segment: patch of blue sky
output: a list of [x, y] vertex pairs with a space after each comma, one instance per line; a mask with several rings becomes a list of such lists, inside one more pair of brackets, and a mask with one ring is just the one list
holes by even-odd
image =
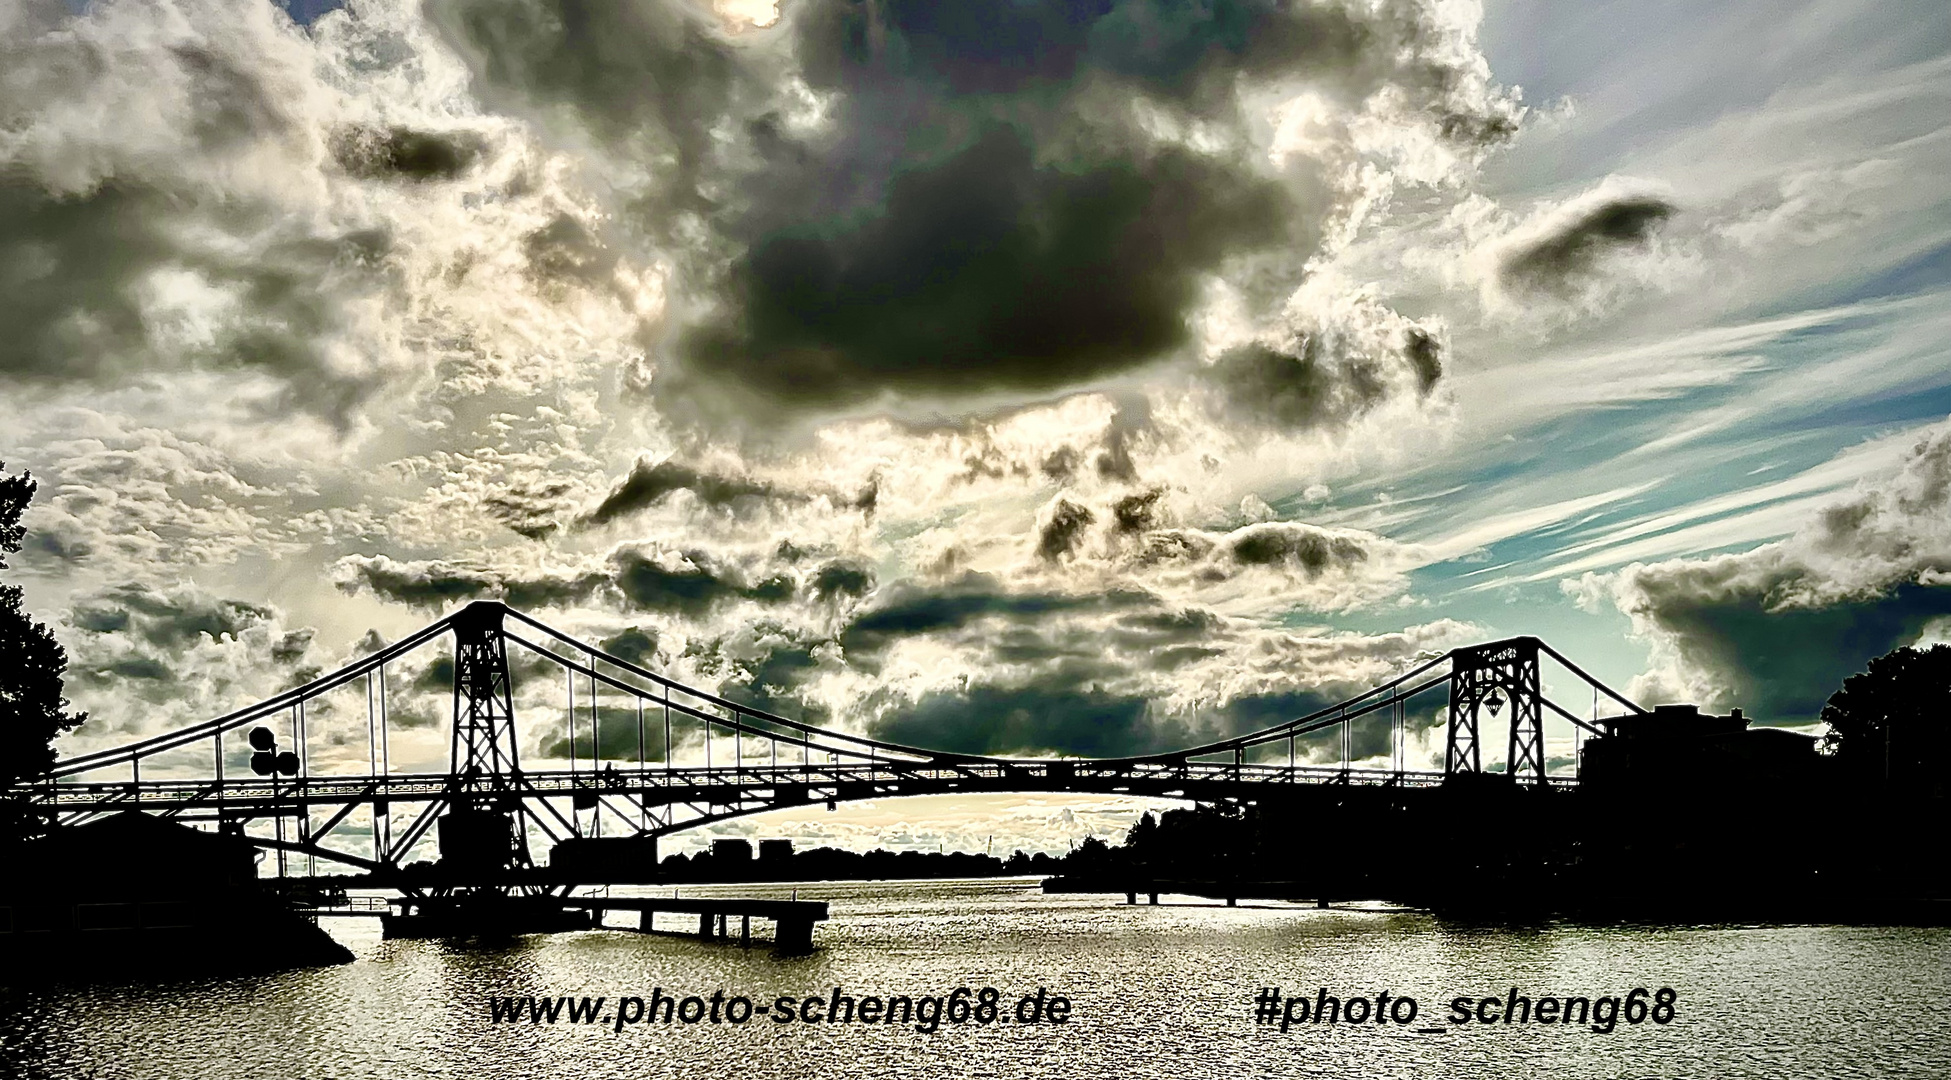
[[1910, 296], [1951, 291], [1951, 241], [1946, 241], [1905, 258], [1893, 265], [1881, 268], [1861, 279], [1837, 290], [1836, 301], [1846, 303], [1862, 300]]

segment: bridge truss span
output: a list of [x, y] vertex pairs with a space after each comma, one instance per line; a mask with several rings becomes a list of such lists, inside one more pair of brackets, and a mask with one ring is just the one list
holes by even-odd
[[[437, 848], [442, 866], [469, 870], [473, 879], [546, 878], [530, 843], [650, 838], [734, 817], [796, 806], [898, 796], [978, 792], [1085, 792], [1214, 801], [1247, 801], [1315, 788], [1426, 788], [1472, 773], [1546, 791], [1577, 783], [1568, 771], [1553, 772], [1544, 748], [1546, 716], [1567, 721], [1575, 734], [1604, 732], [1601, 698], [1613, 709], [1644, 712], [1535, 638], [1516, 638], [1432, 654], [1377, 686], [1299, 718], [1177, 751], [1121, 758], [1008, 758], [928, 749], [815, 726], [687, 685], [495, 602], [476, 602], [330, 674], [211, 720], [68, 759], [18, 790], [64, 825], [135, 809], [242, 835], [279, 858], [330, 859], [409, 882], [405, 869]], [[421, 761], [395, 768], [389, 666], [451, 634], [453, 640], [448, 758], [440, 772]], [[533, 686], [517, 688], [514, 673], [559, 672], [564, 702], [554, 721], [537, 730]], [[1570, 674], [1573, 688], [1592, 692], [1589, 718], [1548, 698], [1540, 664], [1549, 660]], [[1443, 769], [1409, 768], [1412, 729], [1444, 725]], [[364, 690], [364, 768], [346, 760], [360, 710], [321, 698]], [[1508, 732], [1501, 761], [1480, 742], [1486, 723], [1502, 716]], [[206, 740], [212, 749], [201, 775], [183, 776], [185, 755]], [[1388, 719], [1388, 765], [1371, 748], [1380, 717]], [[250, 728], [251, 769], [235, 766], [241, 728]], [[314, 771], [315, 743], [337, 750], [328, 767]], [[334, 725], [328, 734], [310, 730], [307, 705]], [[272, 726], [284, 727], [289, 749], [279, 756]]]

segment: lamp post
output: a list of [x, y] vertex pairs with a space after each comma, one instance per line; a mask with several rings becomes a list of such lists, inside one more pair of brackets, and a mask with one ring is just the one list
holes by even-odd
[[281, 794], [277, 779], [279, 775], [296, 777], [301, 764], [296, 753], [289, 750], [277, 751], [275, 734], [271, 729], [260, 726], [250, 730], [249, 741], [254, 751], [249, 762], [255, 775], [270, 777], [272, 784], [272, 808], [278, 842], [278, 875], [281, 880], [285, 877], [287, 868], [286, 851], [282, 846], [284, 835]]

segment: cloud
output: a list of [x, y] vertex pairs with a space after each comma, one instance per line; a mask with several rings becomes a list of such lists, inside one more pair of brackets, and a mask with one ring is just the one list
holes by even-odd
[[682, 612], [696, 615], [728, 600], [743, 599], [766, 604], [784, 603], [797, 597], [797, 580], [784, 573], [772, 573], [761, 577], [751, 576], [700, 551], [678, 552], [621, 549], [611, 557], [614, 586], [631, 606], [641, 610]]
[[252, 5], [215, 16], [214, 5], [180, 2], [106, 4], [73, 18], [58, 4], [33, 4], [0, 33], [0, 70], [7, 71], [3, 125], [11, 134], [0, 151], [0, 320], [11, 328], [0, 342], [0, 377], [30, 383], [123, 382], [142, 372], [181, 367], [256, 370], [289, 383], [300, 406], [338, 416], [373, 389], [369, 367], [344, 347], [357, 333], [348, 305], [385, 288], [377, 269], [394, 241], [384, 225], [285, 212], [302, 197], [277, 187], [307, 155], [312, 132], [307, 111], [319, 98], [305, 46], [269, 5]]
[[865, 566], [834, 559], [813, 570], [808, 581], [788, 562], [775, 559], [725, 557], [701, 549], [677, 550], [637, 544], [620, 545], [599, 561], [545, 568], [462, 560], [397, 560], [385, 555], [341, 557], [329, 574], [339, 589], [349, 593], [366, 592], [389, 601], [438, 612], [478, 598], [499, 599], [516, 608], [564, 608], [594, 603], [637, 612], [664, 612], [701, 620], [725, 604], [741, 601], [767, 606], [788, 605], [807, 597], [828, 601], [862, 595], [872, 586], [872, 574]]
[[[224, 597], [193, 585], [160, 586], [129, 581], [80, 594], [53, 623], [70, 657], [67, 692], [91, 719], [63, 744], [75, 749], [110, 744], [211, 717], [315, 677], [321, 671], [311, 628], [289, 626], [283, 613], [273, 606]], [[196, 750], [207, 768], [207, 746]]]
[[472, 131], [445, 133], [394, 126], [381, 128], [348, 124], [334, 133], [329, 142], [334, 160], [351, 175], [364, 179], [422, 182], [458, 179], [476, 165], [485, 153], [484, 139]]
[[1444, 328], [1435, 319], [1419, 323], [1391, 310], [1363, 292], [1326, 295], [1313, 288], [1301, 291], [1285, 333], [1278, 338], [1255, 340], [1232, 346], [1195, 371], [1195, 382], [1215, 399], [1214, 411], [1230, 425], [1246, 424], [1274, 433], [1340, 427], [1394, 398], [1415, 399], [1428, 396], [1444, 374]]
[[677, 492], [690, 492], [702, 506], [713, 508], [731, 508], [745, 501], [761, 502], [777, 498], [793, 498], [764, 482], [735, 476], [706, 472], [668, 459], [654, 463], [641, 459], [626, 477], [607, 494], [600, 504], [582, 519], [589, 525], [602, 525], [652, 505]]
[[838, 560], [822, 565], [811, 581], [811, 594], [818, 599], [829, 600], [844, 598], [858, 599], [867, 595], [874, 587], [877, 578], [871, 568], [861, 563], [844, 560]]
[[606, 577], [598, 573], [526, 574], [455, 560], [398, 561], [384, 555], [366, 556], [351, 555], [342, 558], [333, 565], [331, 576], [338, 588], [348, 593], [366, 591], [387, 600], [439, 612], [476, 598], [498, 598], [518, 608], [553, 607], [589, 600], [608, 582]]
[[755, 409], [832, 409], [1051, 391], [1130, 371], [1187, 347], [1214, 281], [1263, 314], [1300, 280], [1303, 265], [1372, 192], [1356, 180], [1355, 135], [1274, 151], [1264, 109], [1299, 90], [1383, 117], [1466, 161], [1515, 132], [1516, 103], [1488, 85], [1468, 27], [1440, 5], [1405, 1], [1378, 5], [1232, 0], [1195, 8], [1122, 0], [1081, 8], [1057, 1], [869, 5], [805, 0], [768, 28], [740, 32], [691, 3], [557, 4], [534, 0], [434, 4], [433, 21], [465, 58], [482, 99], [620, 163], [637, 200], [627, 227], [651, 239], [679, 265], [677, 318], [660, 334], [655, 394], [695, 416]]
[[481, 496], [481, 506], [483, 510], [518, 534], [533, 540], [544, 539], [557, 530], [570, 498], [577, 490], [577, 485], [565, 480], [531, 479], [511, 480], [499, 489]]
[[1270, 566], [1294, 569], [1315, 577], [1328, 568], [1364, 562], [1369, 556], [1368, 548], [1359, 538], [1297, 523], [1269, 522], [1248, 525], [1228, 535], [1223, 546], [1235, 562], [1244, 566]]
[[1082, 539], [1086, 531], [1097, 519], [1094, 513], [1082, 505], [1060, 496], [1049, 506], [1038, 529], [1037, 553], [1044, 560], [1055, 561], [1072, 552]]
[[98, 633], [128, 633], [162, 649], [179, 649], [205, 636], [215, 640], [239, 635], [247, 629], [268, 622], [273, 616], [272, 610], [263, 606], [218, 598], [194, 589], [182, 588], [165, 592], [134, 583], [113, 587], [77, 603], [70, 618], [76, 627]]
[[1765, 721], [1812, 721], [1827, 697], [1871, 658], [1914, 641], [1951, 611], [1951, 423], [1927, 428], [1895, 473], [1861, 485], [1855, 494], [1825, 509], [1789, 538], [1740, 553], [1630, 566], [1611, 575], [1587, 575], [1566, 587], [1589, 602], [1608, 601], [1632, 618], [1635, 630], [1654, 646], [1654, 667], [1634, 688], [1651, 699], [1693, 699], [1717, 707], [1742, 706]]
[[1301, 609], [1324, 611], [1351, 608], [1401, 591], [1405, 570], [1428, 560], [1426, 553], [1369, 532], [1271, 520], [1222, 531], [1183, 527], [1157, 528], [1122, 540], [1109, 556], [1110, 563], [1132, 574], [1132, 580], [1171, 596], [1200, 599], [1209, 604], [1235, 603], [1245, 610], [1273, 612]]
[[1498, 261], [1499, 282], [1512, 291], [1569, 297], [1579, 293], [1602, 271], [1606, 260], [1615, 253], [1646, 249], [1663, 225], [1680, 209], [1675, 204], [1659, 196], [1602, 189], [1549, 212], [1510, 241]]
[[36, 450], [48, 463], [36, 471], [42, 488], [28, 512], [28, 556], [42, 562], [125, 572], [137, 567], [226, 564], [253, 548], [285, 549], [273, 510], [290, 492], [276, 472], [248, 450], [233, 453], [206, 442], [87, 409], [50, 410], [36, 417], [37, 425], [55, 436]]
[[994, 576], [971, 572], [935, 587], [908, 581], [891, 586], [868, 608], [854, 617], [839, 639], [850, 656], [875, 654], [900, 641], [925, 634], [955, 632], [988, 618], [1035, 618], [1072, 610], [1114, 608], [1145, 602], [1142, 594], [1073, 595], [1045, 592], [1013, 592]]

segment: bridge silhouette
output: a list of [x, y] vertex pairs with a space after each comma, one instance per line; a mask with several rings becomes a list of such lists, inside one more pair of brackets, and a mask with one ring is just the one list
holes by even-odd
[[[604, 881], [603, 870], [553, 873], [533, 856], [532, 841], [574, 846], [635, 841], [655, 866], [655, 837], [710, 823], [790, 807], [887, 797], [976, 792], [1070, 792], [1246, 802], [1304, 790], [1433, 788], [1466, 777], [1545, 792], [1576, 786], [1577, 777], [1547, 772], [1544, 720], [1554, 714], [1585, 734], [1607, 734], [1600, 698], [1634, 715], [1646, 712], [1534, 637], [1521, 637], [1449, 650], [1351, 698], [1271, 727], [1174, 751], [1119, 758], [1013, 758], [932, 750], [821, 728], [684, 685], [497, 602], [481, 600], [329, 674], [226, 715], [134, 742], [61, 760], [46, 776], [14, 786], [65, 826], [131, 810], [213, 825], [268, 850], [349, 864], [408, 890], [520, 886], [533, 892]], [[445, 772], [396, 772], [390, 767], [389, 665], [446, 637], [452, 638], [452, 719], [449, 764]], [[569, 768], [530, 770], [521, 765], [509, 646], [563, 672]], [[307, 704], [363, 690], [367, 767], [362, 771], [313, 773]], [[1442, 696], [1446, 732], [1443, 770], [1406, 769], [1411, 702]], [[634, 759], [601, 756], [605, 693], [635, 715]], [[1390, 767], [1360, 767], [1353, 758], [1355, 721], [1383, 717], [1390, 721]], [[1592, 693], [1592, 716], [1583, 717], [1546, 696], [1540, 672], [1549, 659]], [[437, 827], [443, 874], [436, 880], [409, 871], [409, 859]], [[203, 743], [210, 747], [206, 774], [156, 778], [162, 754], [180, 771], [185, 754]], [[226, 740], [243, 734], [253, 743], [250, 775], [226, 775]], [[1340, 765], [1310, 764], [1301, 753], [1339, 727]], [[1503, 762], [1485, 762], [1483, 735], [1500, 714], [1506, 723]], [[347, 825], [369, 825], [370, 856], [348, 851]], [[701, 761], [678, 763], [672, 748], [700, 735]], [[272, 725], [283, 727], [289, 743], [280, 753]], [[360, 733], [331, 732], [340, 747]], [[579, 744], [592, 748], [586, 764], [578, 759]]]

